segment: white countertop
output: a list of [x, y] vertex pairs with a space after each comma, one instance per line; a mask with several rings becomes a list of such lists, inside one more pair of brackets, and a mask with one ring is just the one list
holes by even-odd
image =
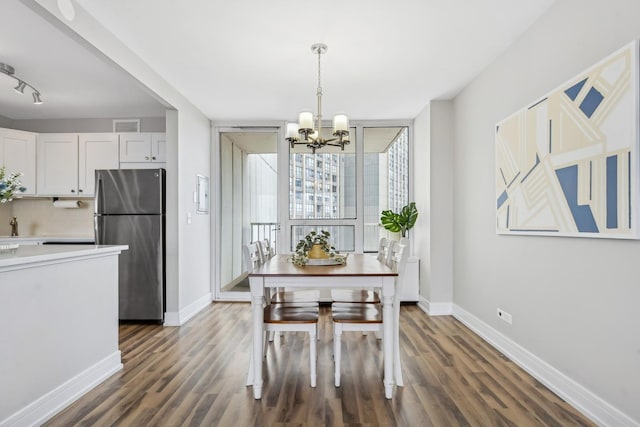
[[75, 245], [20, 245], [16, 248], [12, 249], [0, 250], [0, 272], [4, 267], [9, 268], [19, 266], [23, 268], [30, 264], [45, 262], [53, 262], [75, 258], [110, 255], [111, 254], [117, 254], [124, 250], [128, 249], [127, 245], [86, 245], [81, 244]]
[[93, 244], [94, 240], [94, 236], [0, 236], [0, 244], [27, 243], [59, 242], [70, 243], [88, 243]]

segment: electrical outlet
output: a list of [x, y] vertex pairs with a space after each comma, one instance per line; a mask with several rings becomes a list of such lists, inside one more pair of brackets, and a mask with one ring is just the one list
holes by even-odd
[[501, 319], [510, 324], [512, 324], [512, 315], [499, 308], [497, 308], [497, 317]]

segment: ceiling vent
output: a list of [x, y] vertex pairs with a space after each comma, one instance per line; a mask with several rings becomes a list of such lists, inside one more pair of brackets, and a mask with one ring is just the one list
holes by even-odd
[[125, 120], [119, 119], [121, 120], [113, 120], [113, 133], [134, 132], [140, 132], [140, 119], [129, 119]]

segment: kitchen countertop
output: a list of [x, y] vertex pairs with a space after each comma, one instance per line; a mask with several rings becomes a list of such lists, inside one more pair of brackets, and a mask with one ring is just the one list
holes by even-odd
[[0, 250], [0, 272], [4, 269], [23, 268], [29, 267], [29, 264], [38, 264], [44, 262], [60, 262], [67, 259], [74, 258], [83, 258], [95, 256], [103, 256], [108, 254], [119, 253], [124, 250], [128, 249], [128, 245], [94, 245], [78, 244], [76, 245], [21, 245], [16, 248]]
[[45, 242], [68, 243], [85, 243], [94, 244], [94, 236], [0, 236], [0, 244], [25, 243], [37, 244]]

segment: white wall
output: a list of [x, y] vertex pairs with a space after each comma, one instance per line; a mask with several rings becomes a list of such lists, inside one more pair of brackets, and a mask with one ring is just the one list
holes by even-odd
[[[75, 2], [75, 19], [70, 22], [64, 19], [58, 9], [56, 0], [22, 0], [44, 14], [48, 11], [55, 18], [68, 27], [80, 37], [116, 63], [169, 105], [173, 106], [177, 111], [168, 110], [167, 115], [167, 257], [167, 309], [169, 324], [183, 323], [197, 309], [194, 304], [199, 306], [210, 301], [210, 222], [207, 216], [196, 216], [193, 199], [196, 183], [196, 173], [209, 175], [210, 165], [210, 121], [188, 101], [125, 45]], [[187, 213], [192, 215], [191, 223], [187, 225]]]
[[[638, 266], [640, 242], [601, 239], [523, 236], [498, 236], [495, 232], [494, 149], [494, 127], [495, 123], [561, 84], [640, 35], [640, 3], [636, 0], [559, 0], [536, 24], [455, 98], [454, 201], [454, 303], [633, 419], [640, 424], [640, 284]], [[513, 324], [509, 325], [496, 317], [496, 306], [513, 315]]]

